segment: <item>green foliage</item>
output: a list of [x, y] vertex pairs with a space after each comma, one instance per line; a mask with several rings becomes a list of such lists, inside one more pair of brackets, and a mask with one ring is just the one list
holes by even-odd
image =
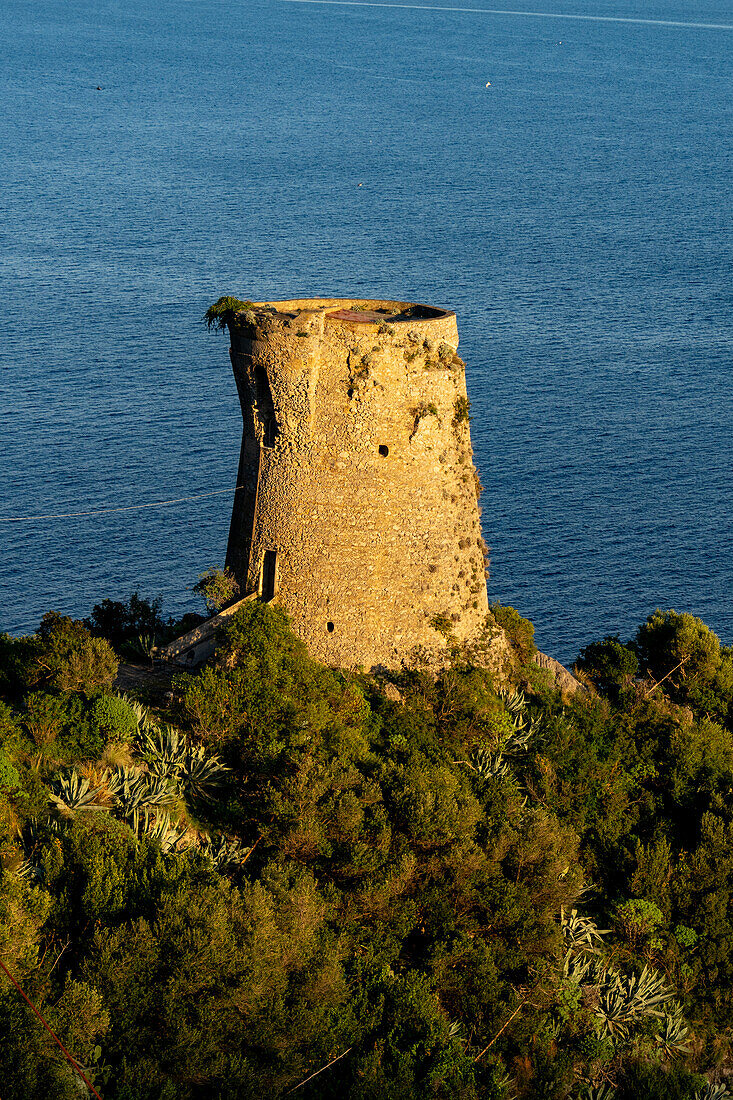
[[7, 696], [18, 697], [39, 680], [37, 665], [40, 648], [40, 643], [37, 635], [14, 638], [7, 634], [0, 634], [0, 694]]
[[19, 786], [20, 779], [18, 771], [14, 766], [11, 759], [3, 748], [0, 748], [0, 794], [15, 789]]
[[130, 742], [138, 733], [138, 720], [134, 710], [127, 700], [115, 695], [101, 695], [93, 700], [90, 710], [91, 718], [99, 730], [105, 741], [122, 742]]
[[632, 899], [618, 906], [616, 913], [617, 920], [629, 942], [635, 947], [642, 941], [654, 935], [663, 923], [663, 915], [659, 908], [652, 902], [645, 899]]
[[657, 610], [638, 630], [635, 641], [641, 666], [654, 680], [662, 683], [666, 692], [676, 701], [689, 704], [708, 713], [712, 717], [725, 719], [729, 717], [733, 700], [733, 653], [729, 647], [721, 647], [719, 639], [701, 620], [687, 613]]
[[83, 623], [49, 612], [44, 616], [38, 632], [39, 648], [33, 667], [34, 679], [27, 685], [44, 684], [64, 692], [79, 691], [89, 694], [111, 685], [117, 673], [118, 662], [108, 642], [104, 639], [92, 636]]
[[59, 694], [37, 691], [26, 696], [20, 716], [25, 730], [35, 746], [38, 760], [42, 759], [49, 763], [96, 758], [101, 753], [106, 737], [106, 732], [96, 717], [96, 711], [103, 714], [105, 710], [104, 697], [96, 697], [90, 701], [78, 694], [66, 693]]
[[34, 692], [26, 697], [23, 721], [26, 729], [36, 747], [40, 748], [56, 740], [68, 718], [68, 711], [66, 702], [62, 697], [44, 692]]
[[233, 320], [236, 314], [253, 310], [255, 305], [250, 301], [245, 301], [229, 296], [222, 296], [206, 310], [203, 320], [209, 330], [213, 328], [223, 331]]
[[0, 700], [0, 746], [5, 748], [12, 753], [21, 751], [24, 740], [20, 722], [11, 708]]
[[[733, 990], [733, 741], [722, 673], [727, 655], [696, 628], [687, 639], [690, 675], [651, 687], [656, 627], [639, 646], [643, 683], [637, 682], [632, 649], [611, 637], [585, 649], [586, 672], [602, 693], [580, 692], [564, 706], [555, 692], [497, 690], [490, 673], [465, 653], [437, 674], [406, 669], [381, 679], [327, 669], [311, 658], [277, 605], [251, 602], [226, 622], [214, 662], [179, 679], [164, 712], [90, 688], [94, 676], [67, 676], [72, 655], [87, 652], [89, 632], [58, 616], [32, 640], [0, 640], [0, 799], [0, 952], [110, 1100], [252, 1100], [301, 1092], [304, 1097], [566, 1100], [601, 1095], [610, 1081], [618, 1097], [692, 1097], [708, 1087], [699, 1072], [729, 1065]], [[77, 1096], [74, 1077], [17, 997], [0, 987], [0, 1067], [6, 1097]], [[511, 609], [495, 608], [521, 663], [533, 653], [532, 626]], [[684, 624], [664, 634], [663, 665]]]
[[534, 643], [534, 626], [530, 621], [522, 617], [514, 608], [495, 603], [491, 607], [491, 612], [496, 622], [504, 631], [510, 644], [515, 651], [519, 660], [522, 665], [527, 663], [536, 651], [536, 647]]
[[76, 1076], [54, 1042], [31, 1011], [14, 990], [3, 988], [0, 994], [0, 1075], [3, 1082], [3, 1100], [80, 1100]]
[[698, 935], [693, 929], [683, 925], [677, 925], [674, 931], [675, 938], [680, 946], [684, 948], [693, 948], [699, 939]]
[[160, 598], [149, 600], [142, 598], [138, 592], [134, 592], [126, 601], [114, 601], [106, 598], [94, 606], [91, 615], [83, 623], [93, 635], [107, 639], [117, 651], [126, 643], [133, 641], [140, 635], [149, 635], [155, 637], [163, 637], [167, 631], [168, 623], [161, 615], [162, 603]]
[[432, 628], [447, 638], [452, 634], [453, 628], [453, 622], [450, 616], [444, 613], [440, 613], [432, 617], [429, 624]]
[[470, 412], [471, 404], [469, 398], [460, 395], [456, 400], [454, 407], [453, 426], [456, 427], [464, 423], [469, 423], [471, 419]]
[[240, 593], [239, 586], [234, 576], [228, 568], [211, 568], [201, 574], [198, 581], [193, 587], [193, 591], [202, 597], [210, 614], [216, 613], [236, 599]]
[[576, 663], [578, 668], [587, 675], [602, 692], [617, 696], [619, 691], [630, 684], [638, 670], [638, 659], [633, 649], [622, 644], [617, 635], [605, 637], [601, 642], [591, 643], [581, 651]]

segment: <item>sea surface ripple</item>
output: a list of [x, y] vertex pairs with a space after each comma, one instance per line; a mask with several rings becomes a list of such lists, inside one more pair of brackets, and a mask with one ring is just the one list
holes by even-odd
[[[1, 364], [0, 517], [65, 513], [182, 497], [234, 486], [242, 425], [224, 337], [207, 335], [199, 319], [222, 292], [250, 298], [351, 295], [419, 300], [456, 309], [473, 408], [472, 438], [483, 482], [483, 526], [492, 551], [491, 599], [511, 604], [535, 622], [540, 647], [569, 662], [586, 643], [613, 631], [627, 638], [656, 606], [692, 610], [729, 643], [733, 640], [731, 309], [733, 158], [730, 5], [716, 0], [654, 0], [643, 5], [644, 23], [535, 17], [536, 0], [504, 12], [283, 2], [19, 0], [1, 5], [0, 284]], [[223, 561], [232, 499], [225, 494], [163, 507], [101, 516], [0, 524], [0, 629], [30, 632], [48, 608], [82, 616], [101, 598], [161, 594], [170, 613], [192, 607], [191, 586], [202, 569]], [[635, 20], [641, 9], [632, 0], [559, 3], [544, 13]]]

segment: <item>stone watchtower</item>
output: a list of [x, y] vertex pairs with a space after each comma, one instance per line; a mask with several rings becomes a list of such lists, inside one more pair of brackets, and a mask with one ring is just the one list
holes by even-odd
[[464, 366], [457, 354], [458, 339], [455, 313], [403, 302], [312, 299], [263, 303], [230, 315], [231, 357], [244, 419], [240, 465], [226, 560], [244, 594], [255, 592], [282, 605], [312, 654], [331, 666], [397, 667], [422, 649], [434, 654], [445, 650], [448, 631], [462, 642], [479, 633], [488, 613], [483, 542], [477, 500], [478, 481], [472, 462]]

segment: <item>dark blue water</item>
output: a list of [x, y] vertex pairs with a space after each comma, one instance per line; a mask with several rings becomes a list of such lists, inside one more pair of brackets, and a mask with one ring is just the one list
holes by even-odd
[[[229, 488], [235, 480], [241, 423], [225, 338], [207, 335], [199, 320], [208, 303], [224, 292], [252, 299], [321, 294], [415, 299], [457, 309], [473, 409], [473, 441], [484, 483], [484, 533], [492, 549], [491, 597], [513, 604], [536, 623], [539, 645], [566, 661], [590, 640], [613, 630], [627, 636], [656, 606], [693, 610], [727, 641], [733, 640], [731, 305], [733, 162], [732, 30], [441, 11], [288, 3], [3, 0], [0, 32], [1, 346], [0, 516], [36, 515], [134, 504]], [[190, 587], [201, 570], [224, 559], [231, 497], [223, 495], [158, 509], [76, 519], [0, 524], [0, 626], [15, 632], [33, 630], [47, 608], [83, 615], [100, 598], [161, 593], [170, 612], [192, 606]], [[733, 25], [731, 3], [556, 0], [552, 12]], [[506, 6], [531, 11], [541, 0]]]

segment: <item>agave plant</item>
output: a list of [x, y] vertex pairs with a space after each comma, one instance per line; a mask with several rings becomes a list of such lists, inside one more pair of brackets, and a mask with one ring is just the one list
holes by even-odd
[[142, 656], [152, 660], [156, 646], [156, 640], [154, 636], [149, 634], [139, 634], [137, 637], [126, 642], [124, 646], [124, 651], [126, 655], [134, 656]]
[[499, 751], [504, 754], [509, 755], [513, 755], [526, 749], [534, 733], [534, 727], [532, 723], [527, 724], [522, 720], [513, 719], [513, 730], [504, 735], [499, 746]]
[[709, 1082], [703, 1088], [695, 1092], [694, 1100], [731, 1100], [731, 1095], [724, 1084], [713, 1084]]
[[500, 752], [510, 755], [526, 750], [529, 743], [536, 735], [541, 725], [541, 718], [536, 715], [527, 716], [527, 702], [522, 690], [515, 690], [510, 692], [500, 691], [499, 695], [512, 720], [512, 731], [505, 734], [498, 748]]
[[186, 837], [186, 827], [177, 821], [173, 821], [167, 812], [156, 813], [154, 822], [146, 820], [143, 827], [146, 836], [158, 841], [163, 852], [171, 852], [189, 846], [183, 842]]
[[207, 756], [203, 747], [191, 747], [185, 736], [171, 725], [146, 730], [139, 739], [140, 748], [148, 761], [150, 772], [165, 779], [184, 791], [187, 796], [194, 799], [211, 800], [211, 788], [221, 784], [224, 774], [230, 770], [215, 756]]
[[43, 880], [43, 872], [41, 868], [30, 860], [23, 860], [15, 869], [16, 876], [29, 883], [35, 884]]
[[45, 847], [49, 838], [48, 833], [61, 835], [67, 827], [68, 823], [67, 819], [58, 819], [50, 818], [39, 824], [38, 819], [34, 817], [28, 820], [22, 832], [19, 836], [25, 858], [15, 870], [17, 876], [27, 881], [37, 882], [42, 880], [43, 872], [36, 862], [39, 851]]
[[187, 748], [187, 739], [177, 729], [169, 725], [165, 724], [159, 727], [150, 725], [143, 729], [138, 740], [141, 751], [148, 761], [151, 772], [169, 779], [175, 779], [178, 773], [184, 765]]
[[509, 766], [504, 760], [502, 752], [494, 752], [485, 748], [477, 748], [471, 754], [470, 759], [466, 762], [483, 780], [503, 778], [509, 774]]
[[100, 788], [91, 787], [89, 779], [80, 776], [74, 768], [71, 773], [63, 776], [53, 784], [53, 788], [49, 795], [49, 801], [53, 803], [63, 817], [73, 817], [76, 811], [84, 809], [102, 809], [106, 808], [96, 802], [97, 796], [100, 792]]
[[507, 711], [513, 716], [521, 716], [524, 712], [526, 708], [526, 698], [521, 690], [516, 689], [511, 691], [499, 690], [498, 695], [502, 700]]
[[655, 1036], [655, 1041], [660, 1050], [666, 1057], [670, 1058], [675, 1054], [687, 1053], [689, 1046], [687, 1039], [689, 1029], [683, 1018], [681, 1005], [677, 1002], [673, 1002], [669, 1007], [662, 1020], [659, 1030]]
[[613, 1100], [616, 1094], [616, 1090], [609, 1084], [605, 1082], [599, 1085], [591, 1086], [585, 1089], [582, 1095], [582, 1100]]
[[138, 725], [138, 729], [141, 733], [145, 730], [153, 726], [149, 710], [143, 704], [121, 692], [118, 696], [130, 709], [134, 714]]
[[569, 951], [565, 954], [561, 970], [561, 975], [563, 979], [573, 982], [578, 985], [585, 984], [595, 984], [598, 978], [599, 970], [598, 961], [592, 956], [581, 954], [574, 954]]
[[199, 850], [211, 860], [217, 870], [223, 871], [230, 867], [241, 866], [244, 862], [253, 848], [244, 845], [235, 838], [230, 838], [221, 833], [213, 836], [206, 834], [199, 837]]
[[597, 953], [602, 942], [602, 937], [607, 934], [609, 930], [600, 930], [591, 919], [578, 913], [577, 909], [573, 909], [568, 912], [561, 906], [560, 913], [560, 924], [566, 946], [569, 952], [582, 952]]
[[599, 985], [599, 1002], [597, 1014], [603, 1032], [613, 1038], [627, 1039], [630, 1025], [645, 1017], [664, 1017], [660, 1007], [672, 998], [673, 994], [665, 984], [661, 975], [645, 966], [640, 975], [627, 977], [610, 970], [603, 971]]
[[223, 781], [224, 776], [230, 769], [219, 760], [218, 756], [206, 756], [204, 748], [200, 746], [196, 748], [189, 747], [186, 751], [182, 765], [178, 773], [178, 781], [189, 798], [210, 801], [212, 798], [211, 789], [220, 785]]
[[155, 809], [175, 803], [177, 799], [176, 793], [161, 776], [150, 776], [133, 768], [124, 767], [114, 770], [108, 782], [109, 790], [113, 793], [124, 817], [129, 820], [134, 831], [138, 831], [141, 821], [147, 822], [150, 814]]

